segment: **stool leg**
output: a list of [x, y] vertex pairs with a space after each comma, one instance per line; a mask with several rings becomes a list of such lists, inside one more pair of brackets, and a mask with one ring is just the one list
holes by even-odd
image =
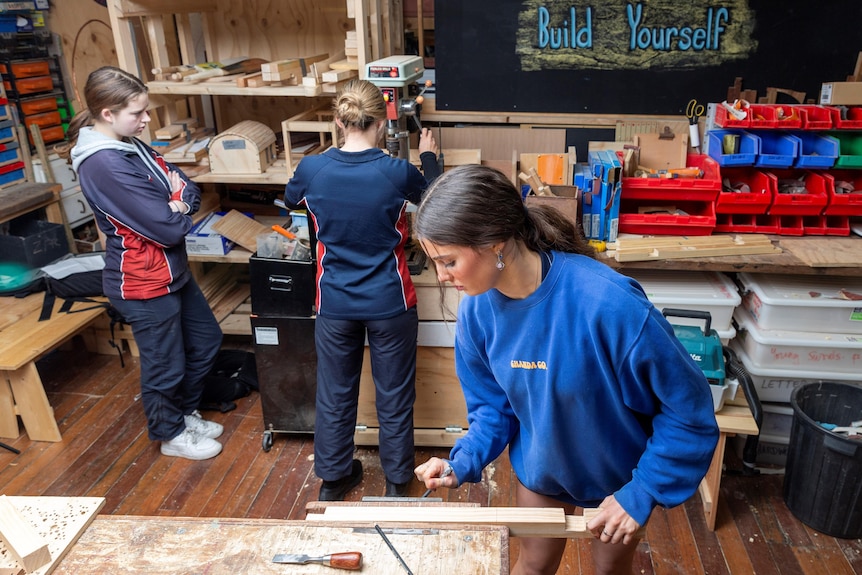
[[53, 410], [49, 403], [34, 361], [8, 374], [18, 414], [21, 418], [30, 440], [58, 442], [62, 440], [54, 415]]
[[15, 410], [15, 406], [11, 388], [9, 381], [9, 372], [5, 371], [0, 371], [0, 437], [7, 438], [17, 438], [19, 434], [19, 430]]

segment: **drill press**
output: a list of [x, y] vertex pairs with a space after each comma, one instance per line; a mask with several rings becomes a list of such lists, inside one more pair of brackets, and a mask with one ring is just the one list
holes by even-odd
[[424, 99], [423, 94], [427, 86], [423, 87], [415, 96], [410, 96], [410, 88], [425, 73], [422, 57], [410, 55], [394, 55], [366, 64], [366, 79], [380, 88], [386, 102], [387, 115], [386, 138], [386, 148], [391, 156], [409, 160], [409, 140], [410, 126], [407, 120], [412, 120], [415, 130], [421, 131], [421, 124], [418, 117], [418, 112]]

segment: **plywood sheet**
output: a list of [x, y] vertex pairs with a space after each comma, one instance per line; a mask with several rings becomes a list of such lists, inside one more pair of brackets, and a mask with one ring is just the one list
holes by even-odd
[[783, 238], [779, 241], [781, 247], [811, 267], [857, 267], [862, 259], [862, 240], [855, 238], [847, 238], [825, 237], [821, 238], [808, 237], [804, 238]]
[[[7, 496], [8, 499], [33, 526], [38, 534], [47, 542], [52, 557], [51, 562], [30, 573], [38, 575], [46, 575], [53, 572], [60, 561], [92, 522], [105, 503], [105, 499], [100, 497], [79, 497]], [[0, 541], [0, 572], [16, 572], [15, 568], [24, 569], [14, 561], [4, 544]]]
[[212, 225], [212, 228], [221, 235], [231, 240], [252, 252], [257, 252], [257, 236], [272, 231], [268, 227], [260, 223], [236, 210], [232, 210], [226, 214], [217, 222]]
[[[363, 554], [362, 572], [378, 575], [402, 575], [405, 571], [371, 524], [334, 524], [258, 519], [169, 518], [105, 516], [96, 520], [64, 560], [57, 574], [96, 573], [152, 574], [157, 573], [228, 575], [251, 573], [257, 575], [299, 573], [333, 575], [340, 572], [321, 565], [290, 566], [271, 563], [276, 553], [303, 553], [315, 556], [344, 551], [357, 551]], [[408, 529], [383, 528], [387, 536], [414, 573], [449, 575], [457, 573], [496, 575], [509, 573], [508, 534], [504, 528], [489, 526], [430, 527], [417, 524]]]

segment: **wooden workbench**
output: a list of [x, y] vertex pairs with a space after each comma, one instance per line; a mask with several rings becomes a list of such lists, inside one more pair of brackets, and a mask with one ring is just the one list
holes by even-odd
[[[316, 573], [331, 575], [340, 571], [320, 565], [291, 566], [271, 563], [272, 557], [278, 553], [304, 553], [315, 556], [341, 551], [360, 551], [363, 556], [362, 572], [377, 575], [402, 575], [406, 572], [371, 524], [351, 525], [265, 519], [236, 519], [99, 516], [88, 528], [53, 572], [58, 575], [82, 573], [141, 574], [166, 573], [181, 574], [206, 573], [210, 575]], [[386, 535], [413, 572], [425, 575], [462, 573], [495, 575], [509, 573], [508, 532], [505, 527], [477, 526], [447, 528], [416, 525], [408, 529], [383, 528]]]

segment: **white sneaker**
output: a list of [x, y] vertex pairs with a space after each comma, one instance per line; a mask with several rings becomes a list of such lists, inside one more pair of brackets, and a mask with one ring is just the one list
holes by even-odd
[[199, 411], [195, 410], [190, 414], [184, 416], [185, 425], [199, 434], [210, 439], [217, 439], [223, 432], [223, 426], [215, 422], [208, 421], [203, 419]]
[[187, 428], [176, 437], [168, 441], [163, 441], [160, 448], [163, 455], [181, 457], [193, 460], [202, 460], [211, 458], [219, 454], [222, 449], [222, 444], [212, 439], [204, 436], [196, 432], [193, 429]]

